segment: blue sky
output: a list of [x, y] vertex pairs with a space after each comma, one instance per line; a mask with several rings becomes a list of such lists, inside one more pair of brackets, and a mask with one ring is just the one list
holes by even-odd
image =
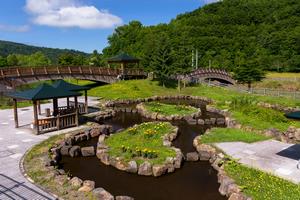
[[115, 27], [127, 23], [132, 20], [139, 20], [145, 25], [154, 25], [160, 23], [167, 23], [178, 14], [191, 11], [213, 0], [2, 0], [0, 3], [0, 40], [6, 40], [24, 43], [32, 45], [59, 48], [75, 49], [87, 52], [91, 52], [95, 49], [101, 51], [107, 44], [107, 37], [112, 34]]

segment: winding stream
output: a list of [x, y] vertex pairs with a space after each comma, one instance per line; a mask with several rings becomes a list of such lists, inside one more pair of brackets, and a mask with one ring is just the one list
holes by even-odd
[[[78, 157], [74, 158], [68, 157], [64, 157], [61, 163], [64, 170], [84, 180], [94, 180], [96, 183], [96, 187], [102, 187], [114, 195], [126, 195], [134, 197], [137, 200], [191, 200], [222, 200], [227, 199], [220, 195], [218, 191], [219, 185], [217, 181], [217, 175], [215, 170], [210, 166], [209, 162], [204, 161], [194, 162], [184, 162], [182, 168], [177, 170], [173, 173], [162, 176], [158, 178], [152, 177], [139, 176], [135, 174], [131, 174], [118, 170], [113, 167], [102, 164], [96, 156], [94, 157]], [[203, 134], [209, 126], [189, 125], [185, 122], [172, 122], [172, 124], [179, 127], [179, 133], [173, 145], [181, 149], [184, 154], [195, 150], [192, 144], [195, 137], [200, 134]], [[139, 114], [118, 112], [117, 116], [104, 122], [106, 124], [112, 125], [114, 130], [125, 129], [136, 124], [152, 120], [143, 118]], [[93, 139], [78, 145], [82, 146], [89, 146], [97, 144], [97, 139]], [[200, 105], [196, 105], [189, 102], [176, 102], [177, 103], [184, 104], [188, 104], [200, 107]], [[203, 112], [204, 116], [215, 114]], [[174, 102], [168, 101], [168, 103], [176, 103]]]

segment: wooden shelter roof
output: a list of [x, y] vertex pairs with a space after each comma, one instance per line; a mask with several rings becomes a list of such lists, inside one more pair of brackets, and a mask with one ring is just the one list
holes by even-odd
[[72, 91], [65, 89], [59, 88], [55, 88], [48, 84], [44, 83], [39, 86], [33, 89], [31, 89], [23, 91], [19, 91], [6, 94], [6, 96], [16, 99], [31, 100], [33, 101], [38, 100], [42, 100], [58, 98], [72, 97], [77, 96], [81, 96], [81, 94], [77, 92]]
[[119, 63], [123, 62], [132, 63], [137, 63], [141, 60], [137, 58], [136, 58], [125, 53], [122, 53], [118, 55], [107, 59], [108, 62], [111, 63]]
[[91, 87], [77, 85], [70, 83], [67, 82], [61, 79], [62, 80], [58, 80], [53, 84], [52, 85], [53, 87], [57, 89], [62, 89], [72, 91], [78, 91], [89, 90], [90, 88]]

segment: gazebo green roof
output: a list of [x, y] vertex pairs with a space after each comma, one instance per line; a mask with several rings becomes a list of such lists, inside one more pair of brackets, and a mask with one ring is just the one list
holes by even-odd
[[8, 93], [6, 96], [16, 99], [31, 100], [42, 100], [58, 98], [72, 97], [81, 95], [80, 93], [68, 90], [65, 90], [61, 88], [55, 88], [48, 84], [44, 83], [42, 84], [36, 88], [18, 92]]
[[285, 114], [286, 117], [289, 118], [294, 119], [298, 119], [299, 121], [300, 117], [300, 111], [295, 111], [297, 112], [293, 112]]
[[90, 88], [91, 87], [77, 85], [69, 83], [63, 80], [59, 80], [55, 82], [52, 86], [57, 89], [62, 89], [72, 91], [78, 91], [89, 90]]
[[128, 63], [130, 62], [135, 63], [140, 61], [140, 59], [136, 58], [125, 53], [122, 53], [118, 55], [110, 58], [106, 60], [109, 62], [128, 62]]

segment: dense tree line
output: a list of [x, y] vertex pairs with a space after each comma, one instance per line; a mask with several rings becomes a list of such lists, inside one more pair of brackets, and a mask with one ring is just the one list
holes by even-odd
[[173, 73], [188, 71], [192, 69], [192, 51], [197, 49], [199, 53], [199, 66], [204, 67], [208, 67], [210, 62], [212, 67], [219, 68], [224, 68], [237, 74], [246, 71], [263, 75], [259, 70], [300, 72], [300, 0], [224, 0], [219, 2], [207, 5], [192, 12], [180, 15], [168, 24], [161, 24], [154, 26], [143, 26], [139, 21], [133, 21], [126, 25], [118, 27], [108, 39], [110, 45], [103, 50], [104, 57], [109, 57], [121, 52], [126, 52], [142, 59], [141, 66], [150, 71], [154, 71], [159, 68], [166, 75]]
[[0, 67], [24, 66], [28, 66], [32, 67], [39, 66], [48, 66], [52, 65], [69, 66], [101, 66], [101, 67], [105, 66], [105, 62], [104, 62], [102, 54], [100, 54], [95, 50], [92, 54], [87, 56], [78, 54], [66, 53], [60, 54], [57, 59], [57, 63], [52, 62], [51, 59], [41, 52], [39, 51], [29, 55], [17, 54], [10, 54], [6, 57], [0, 56]]
[[88, 57], [90, 55], [89, 54], [82, 52], [73, 50], [63, 49], [51, 48], [39, 47], [28, 45], [17, 43], [6, 41], [1, 41], [0, 39], [0, 55], [2, 58], [6, 57], [11, 54], [24, 55], [26, 56], [31, 55], [37, 52], [40, 52], [44, 54], [51, 62], [51, 63], [56, 64], [58, 63], [58, 58], [59, 58], [61, 54], [70, 54], [75, 55]]

